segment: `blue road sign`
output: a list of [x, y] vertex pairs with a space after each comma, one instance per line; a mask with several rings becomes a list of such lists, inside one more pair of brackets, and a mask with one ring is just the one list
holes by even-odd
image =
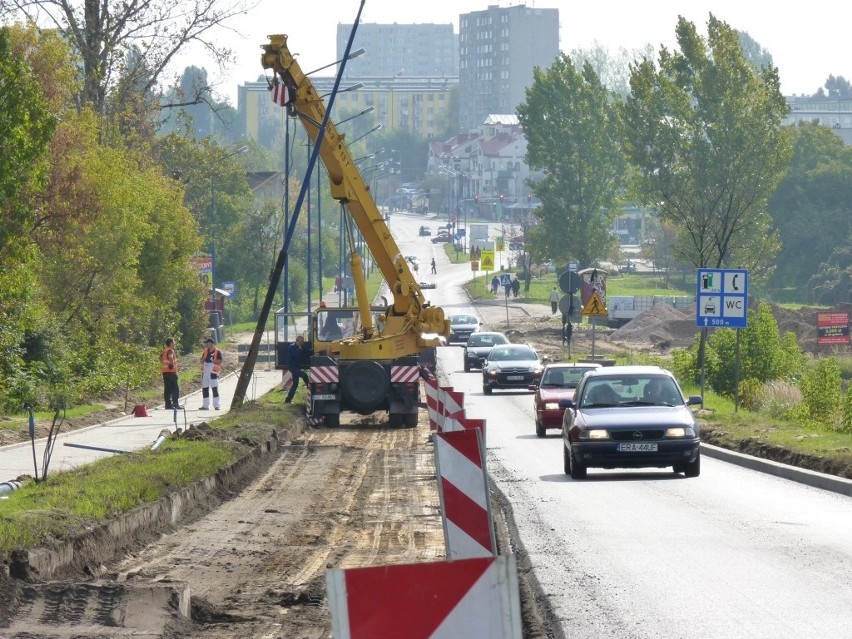
[[697, 274], [696, 315], [696, 323], [698, 327], [718, 327], [743, 328], [747, 327], [748, 274], [747, 270], [719, 269], [698, 269]]
[[511, 275], [507, 273], [505, 273], [501, 275], [501, 286], [510, 286], [511, 284]]

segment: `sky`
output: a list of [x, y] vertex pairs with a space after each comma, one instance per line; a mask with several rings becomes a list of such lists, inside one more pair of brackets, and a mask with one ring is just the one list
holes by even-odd
[[[800, 5], [795, 11], [786, 3], [769, 4], [752, 0], [648, 0], [643, 3], [632, 0], [613, 0], [590, 2], [551, 0], [434, 0], [423, 2], [408, 0], [364, 0], [361, 23], [452, 23], [457, 34], [459, 14], [486, 9], [490, 5], [509, 6], [524, 4], [531, 7], [559, 9], [561, 50], [566, 53], [578, 48], [589, 49], [597, 43], [616, 53], [622, 48], [629, 50], [640, 49], [646, 45], [675, 47], [675, 29], [679, 14], [693, 22], [705, 38], [709, 13], [740, 31], [744, 31], [771, 54], [780, 74], [783, 95], [813, 94], [831, 74], [852, 81], [852, 59], [848, 47], [850, 26], [852, 22], [852, 2], [835, 0], [815, 5]], [[233, 49], [238, 62], [222, 76], [200, 52], [191, 52], [181, 58], [179, 72], [189, 63], [206, 68], [218, 94], [237, 106], [237, 87], [246, 81], [255, 81], [263, 71], [260, 62], [261, 45], [268, 43], [268, 34], [287, 33], [290, 50], [298, 54], [302, 69], [315, 69], [336, 60], [336, 25], [354, 23], [362, 0], [317, 0], [301, 3], [294, 0], [259, 0], [256, 6], [233, 25], [240, 34], [220, 34], [215, 40]]]

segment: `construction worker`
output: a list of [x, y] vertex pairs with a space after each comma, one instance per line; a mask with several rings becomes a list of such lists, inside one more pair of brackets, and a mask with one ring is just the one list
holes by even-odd
[[210, 392], [212, 388], [213, 403], [213, 407], [216, 411], [220, 409], [220, 398], [218, 389], [219, 381], [219, 376], [222, 366], [222, 355], [220, 350], [216, 347], [213, 338], [207, 338], [204, 343], [205, 347], [201, 357], [202, 373], [202, 405], [199, 410], [208, 410], [210, 406]]
[[160, 357], [162, 374], [164, 386], [164, 397], [165, 409], [171, 410], [184, 408], [179, 404], [178, 359], [173, 338], [168, 338], [162, 351]]

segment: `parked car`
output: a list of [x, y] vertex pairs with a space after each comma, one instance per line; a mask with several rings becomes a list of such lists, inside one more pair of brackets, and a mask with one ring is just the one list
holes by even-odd
[[453, 240], [452, 236], [448, 233], [441, 231], [431, 239], [431, 242], [436, 244], [439, 243], [448, 243]]
[[478, 330], [481, 324], [480, 320], [475, 315], [469, 314], [455, 314], [448, 317], [450, 325], [450, 332], [448, 340], [450, 343], [457, 342], [461, 342], [466, 343], [473, 332]]
[[431, 236], [431, 231], [428, 227], [424, 226], [419, 227], [419, 236]]
[[421, 289], [436, 289], [437, 286], [435, 282], [427, 281], [421, 281], [420, 280], [419, 285]]
[[553, 363], [545, 366], [539, 384], [530, 386], [530, 390], [534, 390], [535, 429], [538, 437], [545, 437], [547, 429], [562, 429], [564, 409], [559, 407], [559, 401], [566, 399], [573, 399], [577, 387], [585, 372], [602, 367], [596, 363]]
[[504, 334], [499, 332], [474, 332], [468, 339], [464, 349], [464, 368], [465, 372], [469, 372], [472, 368], [481, 369], [490, 352], [495, 345], [506, 344], [510, 343]]
[[560, 401], [559, 406], [565, 409], [562, 428], [564, 472], [576, 480], [586, 477], [588, 467], [615, 468], [663, 467], [671, 466], [676, 473], [682, 473], [687, 477], [697, 477], [700, 473], [700, 427], [688, 406], [702, 403], [702, 396], [685, 397], [672, 373], [657, 366], [612, 366], [587, 372], [579, 384], [574, 399]]
[[493, 347], [482, 369], [483, 381], [483, 392], [490, 395], [494, 389], [521, 389], [528, 390], [530, 385], [538, 383], [543, 369], [542, 364], [536, 352], [530, 345], [522, 344], [507, 344]]

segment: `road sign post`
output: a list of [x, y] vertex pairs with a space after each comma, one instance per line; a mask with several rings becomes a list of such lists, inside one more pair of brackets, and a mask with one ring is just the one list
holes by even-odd
[[[748, 271], [741, 269], [718, 269], [700, 268], [697, 272], [696, 313], [696, 325], [705, 330], [709, 328], [745, 328], [747, 324], [748, 286]], [[738, 411], [738, 391], [740, 360], [740, 332], [736, 332], [736, 355], [734, 388], [735, 412]], [[701, 364], [701, 392], [704, 396], [704, 360]]]

